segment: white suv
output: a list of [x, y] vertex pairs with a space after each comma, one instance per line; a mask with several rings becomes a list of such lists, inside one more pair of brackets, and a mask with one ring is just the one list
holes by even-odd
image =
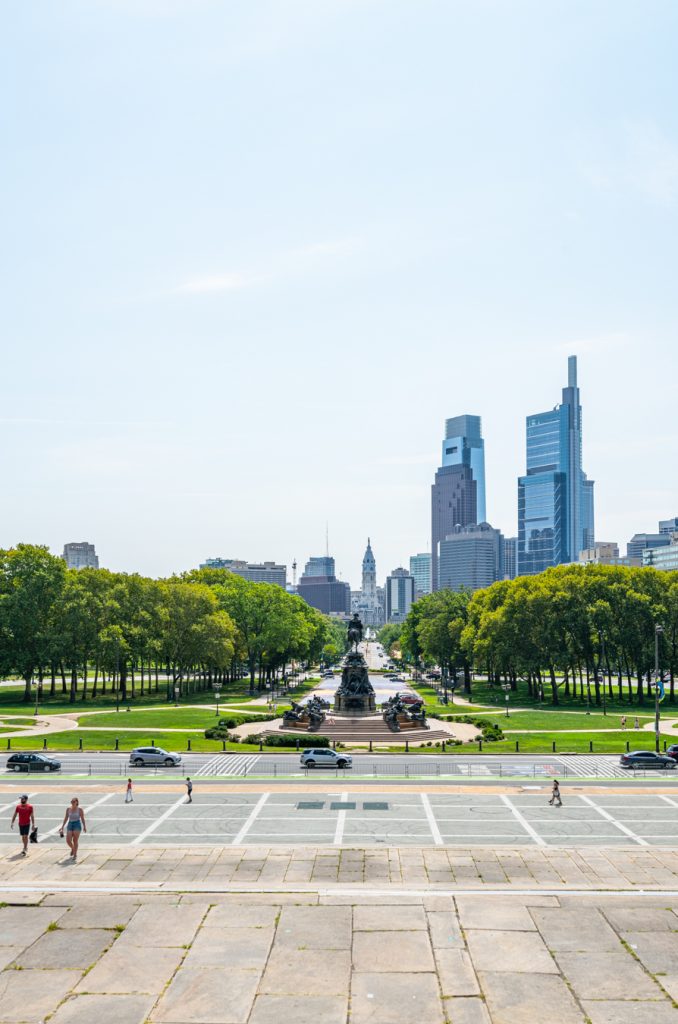
[[307, 749], [302, 752], [300, 762], [303, 767], [310, 768], [320, 767], [341, 768], [352, 768], [352, 756], [344, 754], [339, 754], [335, 751], [329, 748], [315, 749]]

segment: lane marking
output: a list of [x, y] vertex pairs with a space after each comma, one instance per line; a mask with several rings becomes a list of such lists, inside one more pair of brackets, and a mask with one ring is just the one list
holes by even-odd
[[598, 806], [592, 799], [582, 794], [578, 794], [579, 799], [596, 810], [603, 818], [609, 822], [639, 845], [647, 846], [651, 845], [647, 841], [639, 836], [626, 826], [618, 821], [603, 808]]
[[[337, 819], [334, 836], [334, 845], [340, 845], [343, 840], [347, 811], [343, 809], [338, 811]], [[348, 792], [342, 792], [340, 795], [340, 800], [344, 802], [348, 800]]]
[[547, 846], [545, 840], [541, 837], [507, 796], [501, 794], [501, 800], [510, 810], [513, 815], [526, 831], [539, 846]]
[[[41, 838], [38, 833], [38, 843], [42, 842], [49, 837], [59, 832], [62, 826], [63, 817], [56, 826], [45, 833]], [[113, 797], [115, 793], [109, 793], [85, 808], [87, 815], [95, 807], [102, 804]]]
[[422, 792], [420, 795], [421, 801], [428, 823], [433, 840], [436, 845], [443, 845], [443, 840], [435, 817], [427, 794]]
[[131, 840], [130, 845], [139, 845], [150, 835], [180, 806], [186, 802], [186, 798], [183, 794], [180, 798], [171, 805], [140, 834]]
[[659, 798], [675, 808], [678, 808], [678, 803], [670, 798], [664, 795], [659, 795]]
[[257, 818], [263, 808], [271, 793], [265, 792], [260, 798], [244, 824], [240, 830], [231, 842], [231, 845], [240, 845]]

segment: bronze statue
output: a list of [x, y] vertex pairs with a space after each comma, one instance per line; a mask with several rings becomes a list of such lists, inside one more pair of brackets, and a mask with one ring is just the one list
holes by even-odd
[[349, 645], [354, 647], [356, 651], [363, 638], [363, 626], [358, 614], [359, 613], [354, 613], [352, 618], [349, 622], [348, 627], [348, 637]]

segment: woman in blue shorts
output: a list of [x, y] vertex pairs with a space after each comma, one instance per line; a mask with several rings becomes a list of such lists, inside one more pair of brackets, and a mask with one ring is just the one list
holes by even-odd
[[69, 806], [66, 810], [60, 832], [62, 839], [64, 835], [64, 828], [66, 831], [66, 840], [68, 845], [71, 850], [71, 856], [74, 862], [77, 858], [78, 844], [81, 831], [87, 832], [84, 810], [80, 807], [78, 797], [73, 797]]

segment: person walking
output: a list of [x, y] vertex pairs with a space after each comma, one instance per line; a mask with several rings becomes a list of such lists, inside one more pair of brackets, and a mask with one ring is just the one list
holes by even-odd
[[13, 829], [15, 821], [18, 816], [19, 824], [19, 832], [22, 843], [22, 856], [26, 857], [31, 828], [35, 828], [34, 810], [32, 805], [28, 801], [28, 796], [25, 794], [20, 797], [20, 801], [15, 808], [10, 827]]
[[621, 720], [621, 728], [624, 732], [625, 731], [627, 722], [627, 718], [626, 715], [622, 715]]
[[128, 778], [127, 782], [125, 798], [125, 803], [133, 802], [133, 792], [132, 779]]
[[192, 803], [192, 797], [193, 785], [190, 777], [186, 777], [187, 803]]
[[549, 803], [551, 806], [555, 806], [562, 807], [562, 802], [558, 780], [554, 779], [552, 787], [552, 794]]
[[637, 730], [640, 728], [639, 719], [638, 717], [635, 717], [634, 724], [634, 729]]
[[75, 863], [77, 859], [78, 846], [80, 835], [82, 831], [87, 832], [84, 810], [80, 807], [78, 798], [74, 797], [66, 809], [59, 836], [64, 837], [64, 828], [66, 831], [66, 840], [68, 845], [71, 850], [71, 857]]

